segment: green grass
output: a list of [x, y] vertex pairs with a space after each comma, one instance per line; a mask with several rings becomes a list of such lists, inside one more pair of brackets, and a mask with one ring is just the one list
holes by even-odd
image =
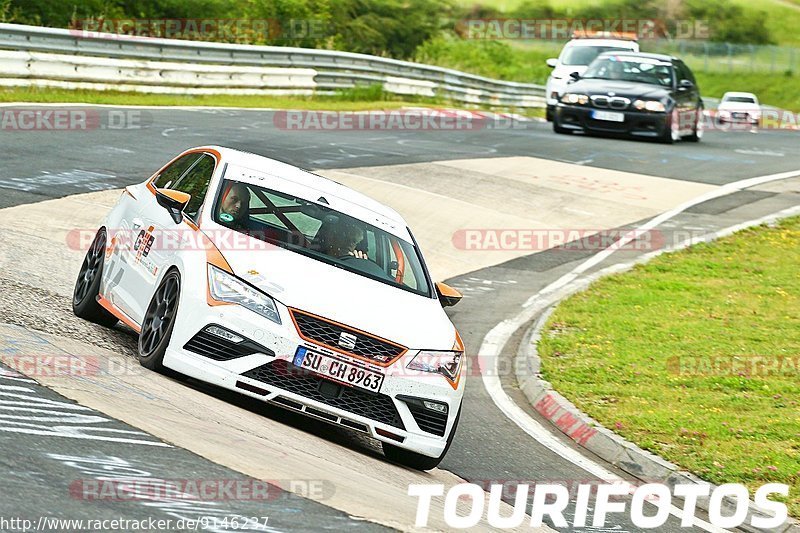
[[[784, 45], [800, 45], [800, 34], [797, 30], [800, 25], [800, 0], [733, 0], [734, 2], [754, 11], [763, 11], [766, 15], [763, 22], [775, 42]], [[506, 12], [512, 12], [527, 0], [455, 0], [456, 5], [468, 8], [477, 5], [493, 7]], [[575, 13], [580, 13], [582, 8], [589, 6], [601, 6], [611, 4], [611, 0], [549, 0], [548, 3], [555, 8]]]
[[383, 92], [373, 87], [360, 87], [332, 95], [308, 97], [272, 96], [243, 96], [209, 95], [198, 96], [182, 95], [162, 95], [105, 91], [22, 88], [0, 90], [0, 102], [49, 103], [75, 103], [117, 105], [158, 106], [194, 106], [227, 107], [348, 111], [361, 111], [395, 109], [412, 106], [433, 108], [452, 107], [467, 109], [480, 109], [498, 112], [512, 112], [531, 117], [544, 117], [544, 111], [539, 109], [479, 106], [431, 98], [397, 97]]
[[751, 92], [757, 95], [762, 103], [793, 111], [800, 112], [800, 73], [795, 73], [791, 75], [781, 74], [774, 74], [770, 75], [751, 73], [738, 73], [734, 75], [721, 73], [713, 73], [695, 72], [703, 96], [719, 98], [727, 91], [740, 91]]
[[714, 483], [744, 483], [752, 490], [770, 481], [790, 484], [789, 509], [791, 516], [800, 517], [800, 365], [774, 375], [733, 372], [685, 372], [688, 363], [708, 363], [713, 359], [744, 362], [757, 355], [774, 362], [788, 356], [798, 365], [800, 356], [800, 218], [792, 218], [773, 228], [762, 227], [746, 230], [714, 243], [699, 245], [677, 253], [663, 255], [628, 273], [606, 278], [562, 303], [547, 322], [539, 347], [545, 379], [586, 413], [631, 441]]
[[797, 30], [800, 25], [800, 2], [791, 2], [796, 5], [786, 5], [785, 3], [774, 0], [733, 0], [734, 2], [752, 10], [758, 11], [762, 11], [767, 14], [763, 21], [774, 42], [784, 45], [800, 45], [800, 32]]
[[62, 103], [67, 102], [77, 102], [91, 104], [156, 106], [205, 106], [259, 108], [286, 108], [316, 110], [364, 110], [398, 108], [410, 105], [423, 105], [426, 103], [408, 99], [390, 99], [381, 95], [374, 99], [370, 98], [365, 99], [359, 91], [350, 91], [337, 96], [304, 97], [300, 96], [270, 96], [186, 95], [168, 95], [103, 91], [24, 88], [0, 90], [0, 102]]

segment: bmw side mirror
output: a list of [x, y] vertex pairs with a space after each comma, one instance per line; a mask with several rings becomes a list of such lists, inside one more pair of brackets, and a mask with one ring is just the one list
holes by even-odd
[[459, 291], [441, 282], [435, 283], [437, 295], [442, 307], [448, 307], [453, 306], [460, 302], [463, 296]]
[[156, 189], [156, 199], [158, 204], [166, 209], [170, 214], [173, 220], [176, 224], [180, 224], [182, 220], [182, 213], [191, 198], [189, 194], [180, 191], [169, 189]]
[[546, 60], [547, 67], [554, 68], [557, 66], [558, 60], [555, 58], [550, 58]]
[[692, 89], [694, 87], [694, 83], [688, 79], [684, 79], [680, 81], [679, 86], [679, 90], [684, 91]]
[[579, 72], [575, 71], [576, 72], [571, 72], [569, 75], [570, 78], [575, 81], [579, 80], [580, 78], [581, 77]]

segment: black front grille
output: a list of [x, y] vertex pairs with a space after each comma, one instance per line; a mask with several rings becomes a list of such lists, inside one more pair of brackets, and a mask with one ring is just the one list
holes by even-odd
[[283, 360], [276, 360], [241, 374], [244, 376], [321, 403], [382, 423], [404, 430], [405, 428], [393, 400], [389, 396], [369, 392], [354, 388], [339, 385], [332, 382], [318, 377]]
[[439, 436], [444, 436], [446, 428], [448, 413], [431, 410], [426, 408], [420, 400], [400, 397], [398, 397], [406, 402], [409, 409], [417, 424], [421, 430]]
[[[300, 333], [304, 338], [338, 350], [343, 350], [354, 355], [366, 358], [381, 364], [385, 364], [393, 361], [405, 352], [407, 348], [382, 339], [370, 336], [358, 330], [341, 326], [336, 324], [296, 310], [291, 311]], [[355, 346], [351, 348], [339, 344], [342, 332], [356, 337]]]
[[274, 352], [266, 348], [246, 339], [242, 342], [238, 343], [234, 343], [221, 337], [209, 333], [204, 330], [201, 330], [185, 344], [184, 349], [211, 359], [218, 361], [228, 361], [241, 357], [258, 353], [274, 356]]

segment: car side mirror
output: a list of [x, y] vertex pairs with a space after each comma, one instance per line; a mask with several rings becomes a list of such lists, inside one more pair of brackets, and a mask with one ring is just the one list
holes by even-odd
[[694, 83], [688, 79], [684, 79], [680, 81], [679, 86], [679, 90], [684, 91], [691, 89], [694, 87]]
[[579, 80], [581, 76], [579, 72], [575, 71], [576, 72], [571, 72], [569, 75], [570, 78], [575, 81]]
[[554, 68], [557, 66], [558, 60], [555, 58], [550, 58], [546, 60], [547, 67]]
[[182, 220], [182, 213], [192, 196], [183, 192], [171, 189], [156, 189], [156, 199], [158, 204], [166, 209], [170, 214], [174, 222], [178, 225]]
[[435, 284], [437, 295], [442, 307], [448, 307], [453, 306], [460, 302], [463, 296], [459, 291], [441, 282], [436, 282]]

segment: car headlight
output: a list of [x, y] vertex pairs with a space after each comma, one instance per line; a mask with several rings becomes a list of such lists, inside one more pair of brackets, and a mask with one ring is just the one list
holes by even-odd
[[425, 372], [441, 374], [451, 382], [456, 382], [460, 374], [464, 352], [462, 351], [423, 351], [418, 353], [407, 366], [408, 369]]
[[661, 102], [656, 100], [636, 100], [633, 104], [634, 108], [638, 110], [645, 110], [653, 112], [664, 112], [666, 109], [665, 105]]
[[252, 287], [230, 274], [208, 263], [208, 278], [210, 295], [215, 300], [240, 305], [280, 325], [281, 321], [274, 299]]
[[571, 93], [567, 93], [562, 96], [561, 100], [563, 103], [572, 104], [585, 105], [589, 102], [589, 98], [586, 94]]

